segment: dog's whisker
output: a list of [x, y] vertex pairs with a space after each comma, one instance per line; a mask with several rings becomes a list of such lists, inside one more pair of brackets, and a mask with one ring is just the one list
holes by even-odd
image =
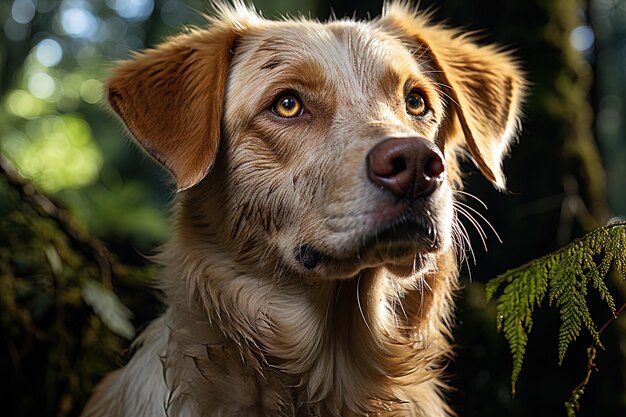
[[340, 297], [341, 291], [343, 287], [344, 281], [342, 280], [340, 280], [336, 290], [335, 302], [335, 306], [338, 302]]
[[453, 224], [452, 229], [452, 242], [456, 249], [456, 252], [460, 262], [464, 262], [467, 257], [467, 256], [465, 252], [466, 249], [464, 243], [459, 235], [459, 233], [456, 229], [457, 226]]
[[371, 334], [374, 335], [374, 333], [368, 322], [368, 321], [364, 313], [361, 302], [360, 287], [362, 275], [359, 275], [357, 279], [356, 291], [357, 303], [359, 311], [364, 323]]
[[469, 276], [470, 283], [472, 280], [472, 273], [471, 268], [465, 247], [465, 243], [467, 242], [468, 248], [473, 260], [474, 265], [476, 265], [476, 259], [475, 254], [468, 236], [464, 226], [456, 216], [453, 226], [454, 234], [454, 239], [458, 239], [461, 243], [463, 254], [460, 263], [465, 263], [467, 267]]
[[473, 215], [473, 212], [468, 209], [468, 208], [459, 201], [454, 201], [453, 206], [458, 212], [462, 214], [469, 220], [473, 223], [481, 237], [481, 238], [486, 240], [488, 237], [482, 226]]
[[474, 251], [466, 229], [465, 227], [459, 219], [456, 219], [454, 226], [455, 235], [459, 242], [463, 252], [461, 262], [469, 262], [469, 257], [467, 254], [469, 251], [473, 262], [476, 266], [476, 259]]
[[475, 227], [479, 234], [482, 239], [486, 241], [488, 237], [483, 227], [474, 216], [475, 210], [469, 210], [472, 208], [459, 201], [454, 201], [453, 205], [458, 211], [460, 213], [470, 220]]
[[460, 104], [448, 93], [444, 91], [441, 87], [448, 89], [452, 89], [449, 85], [442, 83], [433, 83], [436, 87], [437, 92], [448, 98], [448, 99], [458, 107], [460, 107]]
[[428, 283], [426, 279], [422, 279], [421, 281], [422, 281], [424, 286], [431, 292], [432, 292], [432, 288], [429, 283]]
[[413, 52], [412, 50], [412, 55], [415, 57], [416, 54], [419, 50], [420, 54], [415, 59], [424, 63], [427, 63], [431, 61], [431, 59], [427, 60], [422, 60], [425, 54], [429, 52], [430, 48], [427, 44], [425, 47], [424, 43], [420, 43], [420, 44]]
[[489, 220], [478, 211], [474, 208], [467, 204], [456, 200], [455, 204], [458, 204], [470, 210], [480, 217], [489, 227], [492, 231], [500, 243], [502, 243], [502, 240], [497, 232]]
[[482, 243], [483, 247], [486, 252], [488, 251], [487, 243], [486, 242], [487, 238], [485, 233], [482, 227], [478, 222], [472, 215], [472, 214], [462, 207], [455, 205], [455, 208], [459, 214], [462, 214], [474, 227], [474, 228], [478, 233]]
[[465, 242], [461, 236], [461, 232], [460, 231], [457, 222], [456, 218], [452, 224], [451, 235], [452, 233], [452, 241], [456, 248], [457, 248], [457, 252], [461, 262], [463, 262], [467, 258]]
[[485, 202], [473, 194], [462, 190], [453, 190], [454, 195], [455, 194], [460, 194], [471, 198], [478, 202], [485, 210], [488, 210], [488, 207]]
[[419, 255], [415, 254], [413, 258], [412, 269], [412, 274], [415, 278], [414, 279], [417, 286], [418, 291], [420, 295], [420, 302], [418, 311], [421, 315], [421, 312], [423, 304], [424, 297], [423, 292], [423, 278], [420, 276], [418, 276], [417, 265], [417, 256]]
[[[475, 255], [471, 241], [469, 237], [469, 234], [465, 226], [458, 216], [457, 215], [455, 224], [457, 225], [459, 229], [460, 235], [467, 244], [470, 252], [471, 253], [474, 265], [476, 265], [476, 259]], [[458, 210], [458, 207], [455, 206], [455, 210]], [[463, 214], [467, 216], [467, 215], [468, 214], [464, 213]], [[459, 213], [460, 215], [460, 210]]]
[[396, 303], [399, 305], [403, 315], [406, 320], [408, 320], [408, 316], [404, 307], [404, 303], [402, 298], [399, 292], [395, 292], [395, 296], [394, 298]]

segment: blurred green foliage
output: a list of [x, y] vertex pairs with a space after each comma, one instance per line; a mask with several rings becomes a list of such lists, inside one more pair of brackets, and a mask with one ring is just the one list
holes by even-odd
[[11, 93], [7, 99], [7, 106], [12, 110], [29, 112], [28, 117], [22, 114], [18, 116], [28, 119], [20, 129], [6, 126], [0, 150], [19, 166], [22, 174], [31, 179], [41, 188], [49, 192], [56, 192], [63, 189], [83, 187], [92, 183], [96, 180], [102, 165], [102, 154], [95, 144], [90, 126], [80, 115], [67, 113], [37, 118], [36, 112], [30, 112], [32, 101], [37, 100], [21, 89]]
[[[3, 398], [12, 399], [6, 403], [3, 415], [18, 416], [67, 416], [78, 414], [93, 385], [118, 361], [122, 349], [133, 336], [136, 323], [130, 323], [130, 314], [119, 299], [118, 295], [127, 300], [131, 292], [139, 292], [136, 287], [145, 287], [152, 272], [151, 268], [126, 266], [118, 262], [101, 244], [85, 234], [69, 220], [69, 215], [28, 184], [10, 184], [5, 176], [0, 176], [0, 282], [0, 366], [3, 376], [0, 383]], [[148, 293], [141, 296], [153, 315], [159, 303]]]
[[168, 229], [163, 208], [169, 194], [161, 184], [166, 184], [165, 175], [135, 148], [129, 151], [123, 130], [115, 120], [106, 113], [102, 95], [104, 80], [112, 61], [128, 57], [132, 51], [142, 48], [151, 37], [160, 38], [174, 31], [183, 23], [201, 22], [201, 17], [192, 10], [192, 6], [203, 7], [201, 1], [187, 5], [175, 1], [161, 2], [162, 19], [156, 14], [153, 0], [139, 1], [17, 0], [0, 3], [0, 19], [4, 29], [0, 34], [0, 151], [18, 168], [19, 172], [47, 192], [54, 194], [72, 209], [79, 220], [94, 234], [132, 248], [147, 249], [167, 239]]

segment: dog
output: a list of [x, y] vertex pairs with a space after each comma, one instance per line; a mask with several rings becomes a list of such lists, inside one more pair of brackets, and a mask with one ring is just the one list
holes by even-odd
[[387, 3], [381, 16], [369, 21], [333, 19], [325, 23], [304, 18], [264, 19], [250, 7], [238, 2], [219, 6], [205, 29], [191, 29], [118, 65], [107, 84], [107, 101], [139, 144], [174, 175], [178, 199], [172, 238], [157, 258], [163, 268], [158, 281], [168, 307], [163, 316], [150, 323], [134, 344], [132, 357], [124, 367], [103, 378], [81, 415], [85, 417], [246, 416], [387, 416], [438, 417], [454, 415], [445, 398], [443, 370], [451, 354], [451, 329], [463, 237], [454, 204], [463, 186], [459, 160], [470, 157], [485, 177], [501, 190], [506, 189], [501, 164], [519, 128], [520, 108], [526, 84], [517, 60], [496, 46], [482, 46], [460, 31], [432, 23], [430, 17], [402, 2]]

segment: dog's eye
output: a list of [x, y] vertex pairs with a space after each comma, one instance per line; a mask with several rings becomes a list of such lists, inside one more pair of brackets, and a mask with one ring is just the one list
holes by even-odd
[[409, 93], [406, 99], [406, 108], [408, 113], [415, 116], [423, 116], [427, 113], [428, 109], [426, 102], [422, 94], [418, 91], [413, 90]]
[[291, 118], [296, 117], [302, 115], [303, 110], [303, 106], [301, 100], [296, 96], [292, 94], [286, 94], [279, 97], [274, 103], [272, 107], [273, 112], [280, 117], [287, 118]]

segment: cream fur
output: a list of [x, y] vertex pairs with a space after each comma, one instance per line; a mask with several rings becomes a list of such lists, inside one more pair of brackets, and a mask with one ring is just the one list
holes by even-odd
[[[84, 411], [83, 417], [248, 416], [384, 416], [443, 417], [452, 415], [443, 395], [442, 370], [450, 353], [450, 331], [457, 280], [455, 240], [461, 239], [452, 197], [461, 184], [456, 158], [461, 146], [468, 145], [486, 176], [500, 186], [505, 183], [499, 165], [517, 120], [523, 82], [516, 65], [508, 56], [491, 47], [480, 47], [398, 3], [388, 6], [383, 16], [368, 23], [346, 20], [323, 23], [302, 19], [269, 22], [238, 2], [233, 6], [221, 5], [206, 29], [195, 29], [120, 65], [107, 85], [111, 104], [141, 145], [173, 172], [180, 189], [173, 236], [157, 259], [163, 268], [158, 281], [169, 308], [135, 341], [136, 352], [125, 367], [105, 377]], [[420, 136], [436, 143], [445, 152], [447, 179], [434, 193], [414, 207], [437, 231], [436, 243], [426, 247], [421, 236], [400, 245], [392, 241], [364, 244], [369, 233], [388, 220], [398, 205], [366, 179], [364, 163], [369, 150], [384, 138]], [[268, 110], [284, 91], [299, 93], [307, 111], [292, 120], [282, 120]], [[407, 115], [404, 102], [408, 83], [423, 94], [431, 111], [420, 120]], [[293, 254], [303, 245], [313, 246], [325, 254], [319, 264], [307, 269]], [[493, 70], [481, 74], [474, 67], [465, 73], [455, 57], [466, 57]], [[498, 119], [485, 120], [486, 114], [498, 114]], [[508, 99], [491, 100], [500, 93]], [[472, 90], [477, 83], [485, 91]]]

